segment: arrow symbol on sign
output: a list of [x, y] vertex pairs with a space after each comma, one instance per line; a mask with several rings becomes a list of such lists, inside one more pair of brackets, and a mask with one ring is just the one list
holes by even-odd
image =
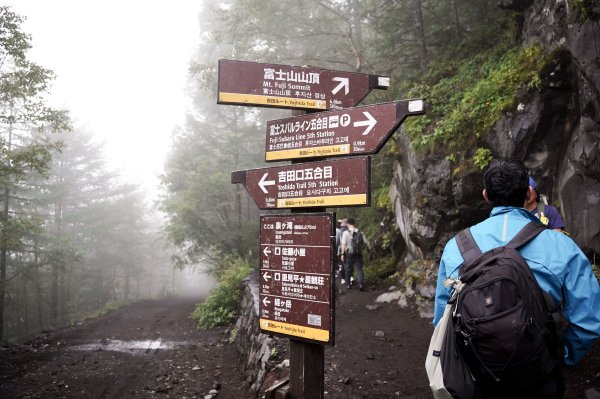
[[263, 275], [263, 277], [268, 283], [268, 280], [272, 278], [268, 273], [269, 272], [265, 272]]
[[268, 193], [267, 189], [265, 188], [266, 186], [275, 185], [275, 181], [273, 180], [266, 180], [267, 175], [268, 177], [268, 172], [266, 172], [262, 177], [258, 183], [259, 186], [264, 193]]
[[353, 126], [355, 127], [368, 126], [362, 134], [363, 135], [367, 135], [373, 128], [377, 123], [377, 121], [369, 112], [365, 111], [363, 113], [366, 118], [367, 116], [367, 120], [354, 122]]
[[349, 78], [335, 77], [331, 80], [335, 81], [340, 82], [332, 91], [332, 94], [337, 94], [343, 87], [345, 90], [345, 94], [346, 96], [349, 92]]
[[271, 253], [273, 252], [268, 248], [270, 247], [265, 247], [263, 250], [264, 255], [267, 256]]
[[272, 302], [270, 301], [269, 301], [267, 297], [264, 297], [262, 302], [265, 307], [269, 305]]

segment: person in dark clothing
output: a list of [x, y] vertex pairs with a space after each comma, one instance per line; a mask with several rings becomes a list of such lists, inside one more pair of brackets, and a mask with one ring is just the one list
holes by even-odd
[[561, 231], [565, 228], [565, 224], [562, 219], [559, 212], [555, 207], [548, 204], [545, 196], [541, 195], [537, 189], [535, 180], [529, 177], [529, 185], [532, 190], [532, 194], [525, 203], [525, 208], [537, 217], [542, 223], [551, 229]]
[[343, 233], [341, 240], [342, 260], [344, 261], [345, 273], [345, 280], [346, 288], [350, 289], [352, 281], [351, 280], [354, 269], [356, 266], [359, 290], [363, 291], [363, 282], [364, 278], [363, 273], [363, 259], [362, 248], [365, 241], [363, 233], [356, 227], [354, 219], [347, 219], [348, 230]]

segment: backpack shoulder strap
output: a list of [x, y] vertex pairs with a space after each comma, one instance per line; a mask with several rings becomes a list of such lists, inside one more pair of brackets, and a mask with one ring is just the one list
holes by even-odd
[[540, 200], [537, 204], [537, 211], [539, 214], [543, 214], [545, 210], [545, 206], [544, 202]]
[[466, 228], [458, 233], [456, 236], [456, 242], [462, 256], [464, 260], [464, 264], [467, 264], [479, 257], [482, 253], [475, 241], [470, 231], [470, 228]]
[[546, 226], [534, 221], [531, 221], [520, 230], [506, 246], [507, 247], [517, 249], [521, 247], [527, 243], [538, 235], [543, 231], [547, 229]]

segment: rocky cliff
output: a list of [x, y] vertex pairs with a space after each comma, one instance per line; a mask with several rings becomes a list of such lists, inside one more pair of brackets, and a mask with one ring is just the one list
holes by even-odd
[[[552, 203], [558, 207], [567, 226], [568, 231], [590, 258], [599, 259], [600, 249], [600, 5], [595, 1], [572, 1], [550, 0], [522, 1], [501, 1], [501, 6], [517, 14], [521, 24], [519, 39], [523, 45], [539, 44], [549, 61], [540, 75], [542, 85], [537, 89], [524, 88], [517, 93], [513, 108], [506, 111], [489, 132], [482, 132], [482, 141], [492, 152], [495, 157], [506, 156], [521, 159], [536, 179], [540, 191], [550, 197]], [[447, 240], [459, 230], [488, 216], [490, 208], [482, 199], [482, 171], [476, 168], [460, 168], [473, 154], [473, 150], [465, 149], [449, 160], [443, 149], [437, 149], [425, 155], [415, 153], [404, 135], [399, 133], [397, 142], [399, 153], [390, 192], [396, 218], [401, 234], [397, 249], [402, 255], [403, 264], [407, 266], [416, 259], [437, 260]]]

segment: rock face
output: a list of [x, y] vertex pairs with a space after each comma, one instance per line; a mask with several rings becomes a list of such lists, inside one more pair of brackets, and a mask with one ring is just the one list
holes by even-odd
[[[567, 230], [588, 256], [599, 258], [600, 246], [600, 6], [556, 0], [537, 0], [533, 1], [503, 1], [502, 6], [522, 11], [524, 20], [521, 36], [524, 45], [539, 43], [553, 61], [542, 73], [542, 87], [539, 91], [524, 90], [517, 94], [515, 109], [505, 114], [487, 135], [487, 145], [496, 157], [505, 156], [522, 160], [535, 178], [540, 191], [550, 197], [552, 204], [558, 207], [567, 226]], [[451, 163], [442, 152], [421, 157], [413, 152], [407, 139], [400, 133], [398, 140], [399, 154], [390, 191], [397, 223], [404, 240], [398, 248], [406, 265], [416, 258], [439, 259], [442, 247], [458, 230], [482, 220], [489, 214], [490, 208], [482, 199], [482, 171], [461, 171], [460, 166], [473, 155], [467, 150]]]

